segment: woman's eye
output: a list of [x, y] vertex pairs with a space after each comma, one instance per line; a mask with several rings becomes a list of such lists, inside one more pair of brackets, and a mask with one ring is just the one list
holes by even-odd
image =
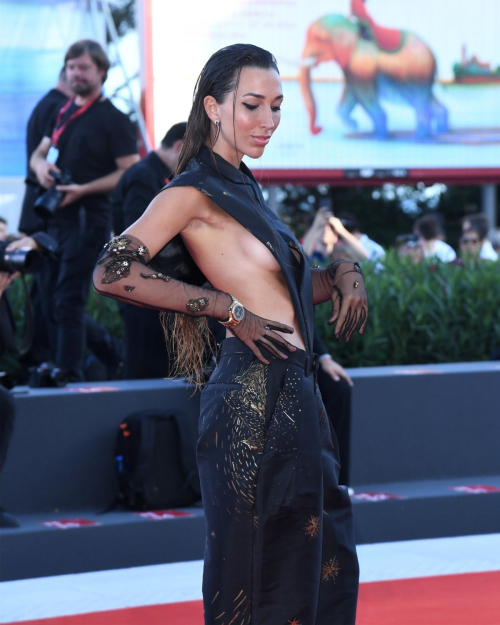
[[243, 103], [246, 108], [253, 111], [254, 110], [258, 108], [258, 106], [256, 105], [252, 105], [245, 103]]
[[279, 106], [275, 107], [272, 107], [272, 111], [275, 112], [280, 111], [281, 109], [281, 107]]

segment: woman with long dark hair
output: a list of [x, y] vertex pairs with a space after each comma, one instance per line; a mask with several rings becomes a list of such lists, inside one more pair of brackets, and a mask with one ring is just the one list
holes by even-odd
[[209, 59], [198, 79], [177, 174], [134, 225], [106, 245], [95, 270], [94, 285], [97, 292], [142, 306], [177, 313], [173, 331], [180, 369], [199, 385], [207, 317], [212, 317], [226, 326], [226, 336], [217, 355], [217, 366], [201, 395], [201, 412], [197, 452], [207, 530], [203, 590], [206, 624], [301, 625], [349, 625], [354, 623], [359, 579], [349, 495], [338, 484], [338, 451], [334, 433], [332, 438], [316, 382], [316, 359], [312, 351], [313, 305], [332, 300], [332, 318], [338, 339], [348, 341], [354, 331], [364, 332], [368, 306], [359, 265], [340, 260], [324, 269], [311, 269], [298, 241], [266, 205], [253, 175], [241, 160], [244, 155], [258, 159], [279, 124], [283, 97], [276, 61], [270, 53], [252, 45], [238, 44], [220, 50]]

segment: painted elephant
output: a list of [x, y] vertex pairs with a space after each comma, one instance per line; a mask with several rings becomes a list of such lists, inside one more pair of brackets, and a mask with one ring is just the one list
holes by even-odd
[[[338, 110], [341, 118], [351, 130], [357, 130], [357, 122], [350, 116], [357, 104], [363, 107], [372, 120], [376, 137], [387, 138], [387, 116], [380, 102], [385, 99], [402, 101], [413, 107], [416, 113], [416, 136], [420, 138], [429, 136], [432, 130], [445, 133], [448, 128], [448, 112], [433, 94], [433, 86], [436, 70], [436, 60], [430, 48], [415, 33], [377, 27], [371, 18], [366, 19], [361, 15], [356, 19], [352, 20], [338, 14], [330, 14], [319, 19], [308, 27], [299, 78], [301, 90], [309, 117], [310, 132], [317, 135], [323, 129], [316, 124], [316, 106], [311, 87], [311, 68], [327, 61], [334, 61], [341, 67], [345, 80], [345, 86]], [[353, 7], [357, 4], [364, 8], [363, 0], [353, 0]]]

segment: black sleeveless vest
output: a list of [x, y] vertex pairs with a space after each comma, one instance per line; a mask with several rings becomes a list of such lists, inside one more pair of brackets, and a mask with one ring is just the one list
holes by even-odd
[[[266, 205], [260, 189], [252, 173], [243, 162], [238, 170], [221, 157], [204, 146], [195, 158], [191, 160], [186, 170], [175, 178], [161, 190], [173, 187], [191, 186], [197, 189], [208, 197], [244, 227], [272, 252], [280, 266], [286, 281], [301, 333], [308, 352], [312, 352], [312, 342], [314, 330], [314, 321], [311, 276], [308, 261], [299, 243], [292, 233]], [[199, 286], [208, 286], [207, 280], [194, 262], [183, 242], [181, 236], [177, 235], [151, 260], [150, 265], [156, 269], [165, 271], [173, 278]], [[298, 261], [292, 250], [299, 252], [302, 261]]]

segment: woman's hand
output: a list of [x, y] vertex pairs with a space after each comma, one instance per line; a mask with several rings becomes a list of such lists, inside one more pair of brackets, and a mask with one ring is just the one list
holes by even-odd
[[292, 352], [296, 351], [296, 347], [291, 344], [278, 334], [277, 331], [289, 334], [294, 333], [294, 329], [284, 324], [257, 316], [245, 309], [245, 315], [242, 321], [236, 326], [228, 328], [234, 335], [250, 348], [257, 358], [269, 366], [270, 362], [264, 357], [257, 344], [258, 343], [274, 355], [282, 359], [288, 358], [277, 346]]
[[336, 321], [335, 336], [339, 342], [348, 342], [357, 327], [359, 334], [363, 334], [368, 316], [368, 302], [362, 273], [357, 263], [342, 262], [336, 269], [333, 281], [331, 297], [332, 305], [332, 313], [327, 325], [333, 325]]

